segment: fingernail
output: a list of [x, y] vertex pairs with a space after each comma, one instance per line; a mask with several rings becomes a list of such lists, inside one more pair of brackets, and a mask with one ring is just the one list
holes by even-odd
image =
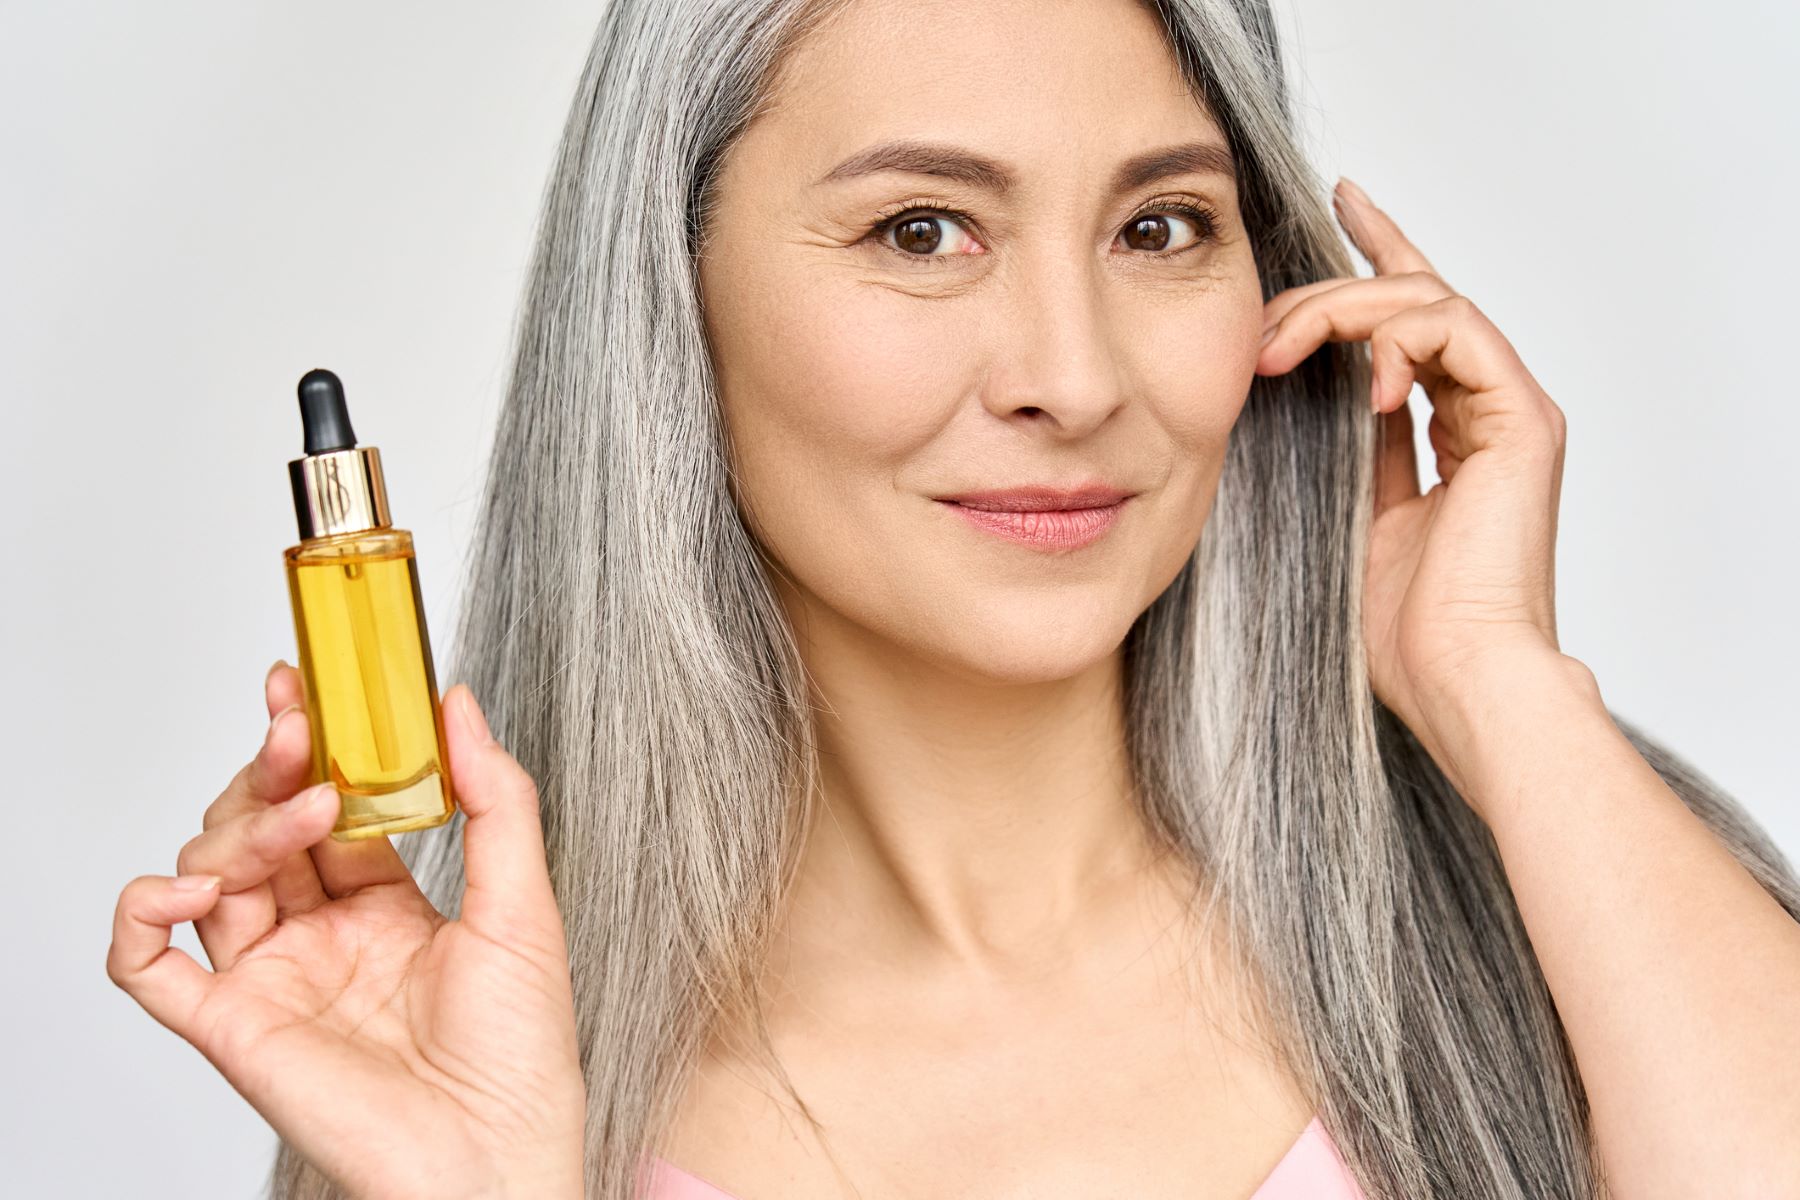
[[300, 708], [299, 704], [292, 704], [281, 710], [272, 718], [265, 734], [265, 746], [271, 742], [277, 727], [286, 716]]
[[1279, 321], [1277, 323], [1268, 327], [1264, 332], [1261, 339], [1261, 345], [1265, 347], [1273, 338], [1279, 329]]
[[188, 891], [199, 890], [214, 887], [220, 882], [221, 877], [214, 874], [200, 874], [178, 876], [172, 880], [171, 886], [177, 890]]
[[272, 675], [280, 668], [285, 665], [285, 659], [278, 657], [265, 673], [265, 686]]
[[471, 733], [481, 744], [490, 744], [494, 740], [484, 715], [474, 698], [472, 690], [466, 688], [462, 705], [464, 718]]
[[1370, 198], [1356, 183], [1346, 177], [1339, 176], [1339, 187], [1345, 192], [1361, 203], [1366, 204], [1371, 204]]

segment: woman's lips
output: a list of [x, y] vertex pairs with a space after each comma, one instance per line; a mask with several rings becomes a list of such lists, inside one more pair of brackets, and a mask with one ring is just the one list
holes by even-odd
[[1071, 549], [1085, 546], [1099, 539], [1114, 523], [1130, 496], [1109, 505], [1088, 508], [997, 511], [972, 507], [952, 501], [940, 500], [976, 527], [1030, 546], [1046, 549]]

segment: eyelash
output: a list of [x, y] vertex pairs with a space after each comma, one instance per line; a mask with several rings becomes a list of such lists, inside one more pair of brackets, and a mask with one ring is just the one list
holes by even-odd
[[[909, 254], [887, 242], [887, 234], [905, 219], [926, 216], [950, 217], [970, 227], [976, 223], [971, 215], [950, 205], [931, 199], [917, 199], [892, 209], [877, 217], [869, 230], [883, 249], [900, 258], [933, 266], [965, 256], [961, 255]], [[1198, 231], [1194, 242], [1175, 250], [1155, 252], [1142, 252], [1144, 256], [1154, 258], [1173, 258], [1217, 240], [1222, 222], [1216, 210], [1204, 202], [1188, 200], [1153, 202], [1127, 220], [1125, 228], [1147, 216], [1169, 214], [1183, 216], [1193, 221]]]

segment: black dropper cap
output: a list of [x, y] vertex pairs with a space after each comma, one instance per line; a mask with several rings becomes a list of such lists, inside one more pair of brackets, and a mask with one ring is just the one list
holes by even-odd
[[329, 369], [315, 368], [302, 377], [297, 387], [305, 434], [304, 454], [313, 455], [354, 448], [356, 440], [348, 413], [343, 387], [339, 377]]
[[341, 380], [330, 370], [316, 367], [301, 378], [297, 389], [305, 430], [305, 453], [288, 464], [298, 528], [302, 540], [342, 533], [357, 533], [391, 526], [379, 449], [373, 446], [358, 446], [348, 414]]

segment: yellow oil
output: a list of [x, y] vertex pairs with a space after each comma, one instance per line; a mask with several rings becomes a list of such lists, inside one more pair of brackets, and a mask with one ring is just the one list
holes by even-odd
[[312, 739], [312, 783], [331, 781], [342, 798], [340, 817], [330, 836], [337, 841], [351, 841], [430, 827], [448, 821], [455, 812], [445, 737], [411, 534], [406, 530], [387, 528], [311, 539], [287, 549], [284, 556], [298, 644], [298, 659]]

